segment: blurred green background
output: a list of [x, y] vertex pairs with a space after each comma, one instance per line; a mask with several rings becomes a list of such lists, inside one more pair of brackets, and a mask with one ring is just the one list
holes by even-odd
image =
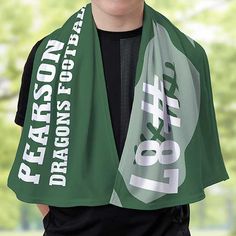
[[[236, 67], [236, 0], [152, 0], [146, 0], [148, 4], [166, 16], [185, 33], [200, 43], [206, 50], [209, 60], [215, 108], [221, 145], [226, 167], [231, 179], [206, 188], [206, 198], [202, 201], [191, 204], [191, 218], [190, 227], [193, 236], [236, 236], [236, 184], [236, 161], [234, 156], [236, 152], [236, 77], [235, 73]], [[35, 205], [23, 203], [17, 200], [13, 192], [7, 188], [6, 183], [9, 171], [13, 162], [20, 135], [20, 127], [14, 124], [14, 120], [21, 81], [21, 74], [28, 54], [34, 44], [40, 39], [58, 27], [71, 15], [89, 1], [47, 0], [0, 0], [0, 102], [0, 222], [0, 236], [27, 235], [35, 236], [43, 234], [42, 217]]]

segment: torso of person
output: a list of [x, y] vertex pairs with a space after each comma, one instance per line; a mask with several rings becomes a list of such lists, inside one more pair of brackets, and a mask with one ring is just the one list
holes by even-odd
[[[143, 210], [123, 208], [110, 204], [105, 205], [93, 206], [59, 207], [49, 206], [50, 211], [43, 220], [45, 230], [44, 235], [51, 236], [73, 235], [86, 236], [119, 236], [123, 235], [148, 236], [167, 236], [190, 235], [188, 228], [189, 224], [189, 204], [179, 206], [171, 207], [155, 210]], [[122, 32], [110, 32], [97, 29], [98, 34], [100, 41], [106, 85], [113, 130], [118, 154], [121, 157], [123, 147], [128, 128], [133, 99], [135, 75], [139, 49], [142, 31], [142, 27], [130, 31]], [[33, 47], [29, 55], [24, 68], [21, 85], [18, 103], [18, 108], [15, 119], [16, 124], [23, 126], [26, 110], [33, 63], [35, 53], [42, 40], [40, 40]]]

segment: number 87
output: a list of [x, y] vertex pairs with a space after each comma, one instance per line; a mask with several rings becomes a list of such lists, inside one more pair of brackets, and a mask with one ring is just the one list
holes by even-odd
[[[143, 166], [149, 166], [153, 165], [158, 162], [164, 165], [167, 164], [171, 164], [175, 162], [179, 159], [180, 153], [180, 149], [178, 143], [174, 141], [170, 140], [165, 141], [160, 144], [154, 140], [147, 140], [140, 143], [137, 150], [135, 157], [136, 164]], [[168, 193], [177, 193], [178, 189], [179, 169], [164, 169], [164, 177], [169, 179], [168, 183], [161, 182], [141, 177], [135, 175], [131, 175], [130, 182], [131, 185], [148, 190], [159, 192]], [[155, 150], [155, 155], [142, 155], [142, 152], [148, 150]], [[168, 152], [166, 154], [163, 152]]]

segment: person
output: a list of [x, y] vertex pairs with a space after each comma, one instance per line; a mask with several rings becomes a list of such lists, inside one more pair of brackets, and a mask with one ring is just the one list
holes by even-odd
[[[142, 0], [119, 1], [101, 0], [92, 0], [92, 9], [101, 45], [105, 75], [113, 128], [117, 147], [120, 157], [122, 150], [127, 130], [133, 96], [134, 79], [137, 61], [142, 30], [142, 25], [144, 1]], [[190, 209], [189, 204], [149, 211], [121, 208], [111, 204], [98, 206], [57, 207], [37, 204], [43, 216], [45, 235], [49, 236], [70, 235], [86, 235], [90, 236], [101, 235], [141, 235], [157, 236], [160, 235], [190, 235], [189, 229], [190, 213]], [[16, 124], [23, 126], [26, 109], [34, 56], [37, 49], [42, 40], [40, 40], [34, 46], [30, 53], [25, 65], [22, 80], [19, 97], [17, 113], [15, 119]]]
[[[91, 6], [93, 19], [95, 23], [100, 45], [102, 58], [107, 96], [109, 104], [109, 109], [112, 126], [112, 130], [114, 135], [117, 153], [120, 161], [125, 145], [133, 103], [135, 80], [141, 39], [143, 31], [144, 0], [119, 0], [115, 1], [109, 0], [91, 0]], [[190, 221], [190, 204], [186, 203], [158, 209], [154, 209], [144, 210], [117, 206], [113, 204], [82, 205], [66, 207], [41, 204], [37, 204], [43, 216], [44, 236], [50, 236], [78, 235], [83, 236], [118, 236], [122, 235], [149, 236], [174, 236], [181, 235], [186, 236], [190, 235], [189, 225]], [[16, 112], [15, 123], [23, 127], [25, 123], [26, 112], [29, 101], [29, 94], [33, 69], [34, 60], [36, 53], [46, 37], [37, 42], [32, 49], [25, 64], [19, 96], [17, 114]]]

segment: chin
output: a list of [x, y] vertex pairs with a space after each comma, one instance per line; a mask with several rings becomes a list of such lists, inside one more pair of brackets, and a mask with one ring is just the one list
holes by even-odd
[[93, 5], [94, 4], [107, 14], [111, 15], [118, 16], [126, 15], [132, 12], [132, 10], [139, 6], [143, 1], [144, 0], [92, 0]]

